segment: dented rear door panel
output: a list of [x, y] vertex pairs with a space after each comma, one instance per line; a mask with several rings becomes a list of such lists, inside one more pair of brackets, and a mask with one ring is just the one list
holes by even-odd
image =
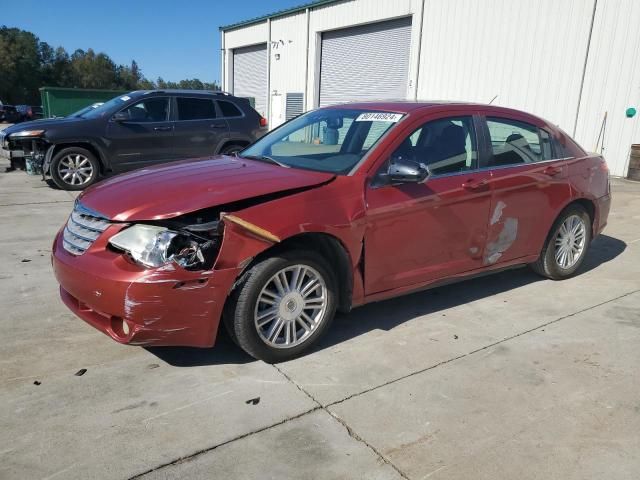
[[493, 169], [490, 183], [492, 192], [491, 211], [489, 219], [487, 244], [483, 258], [483, 265], [488, 266], [540, 253], [543, 243], [558, 212], [567, 202], [571, 195], [567, 179], [567, 161], [559, 160], [519, 165]]

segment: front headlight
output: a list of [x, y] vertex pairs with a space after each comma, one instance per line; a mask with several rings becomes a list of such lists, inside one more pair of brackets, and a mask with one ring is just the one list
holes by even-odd
[[9, 134], [10, 137], [13, 138], [36, 137], [41, 135], [46, 131], [44, 130], [23, 130], [25, 131], [20, 131]]
[[134, 261], [148, 267], [159, 267], [173, 261], [185, 268], [193, 268], [204, 267], [205, 261], [203, 249], [208, 247], [207, 242], [201, 244], [186, 235], [158, 226], [138, 224], [125, 229], [112, 237], [109, 242], [113, 247], [127, 252]]

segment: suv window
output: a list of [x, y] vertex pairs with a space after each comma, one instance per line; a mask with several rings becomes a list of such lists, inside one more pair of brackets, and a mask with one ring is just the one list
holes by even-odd
[[553, 156], [550, 139], [548, 133], [531, 124], [510, 119], [489, 117], [487, 123], [491, 144], [491, 156], [487, 166], [498, 166], [513, 165], [550, 160]]
[[237, 106], [230, 102], [226, 101], [218, 101], [218, 104], [221, 110], [224, 117], [238, 117], [242, 116], [242, 112], [238, 108]]
[[216, 118], [215, 106], [212, 99], [196, 98], [177, 97], [178, 120], [191, 120], [214, 119]]
[[394, 152], [392, 157], [403, 157], [427, 165], [433, 175], [461, 172], [476, 169], [478, 156], [476, 138], [472, 116], [462, 116], [460, 117], [450, 117], [434, 120], [426, 123], [412, 132]]
[[123, 110], [125, 112], [129, 115], [130, 120], [133, 122], [160, 122], [168, 120], [169, 106], [168, 98], [164, 97], [158, 98], [156, 97], [143, 100], [132, 105]]

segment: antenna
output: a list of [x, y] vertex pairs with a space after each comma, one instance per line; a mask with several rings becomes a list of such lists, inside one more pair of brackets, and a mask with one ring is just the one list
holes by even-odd
[[491, 105], [493, 102], [498, 96], [498, 94], [496, 94], [491, 100], [488, 104], [489, 105]]

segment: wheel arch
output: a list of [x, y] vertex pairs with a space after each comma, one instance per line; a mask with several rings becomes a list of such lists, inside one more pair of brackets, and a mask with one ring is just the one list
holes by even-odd
[[97, 159], [100, 165], [100, 173], [103, 174], [108, 170], [106, 159], [101, 151], [97, 146], [90, 142], [82, 141], [71, 141], [67, 142], [54, 143], [53, 150], [51, 156], [52, 159], [58, 153], [65, 148], [76, 147], [82, 148], [87, 150], [93, 154]]
[[584, 197], [573, 198], [562, 206], [552, 218], [551, 222], [547, 227], [547, 232], [543, 239], [543, 241], [538, 250], [540, 253], [548, 241], [553, 232], [553, 228], [560, 216], [569, 208], [575, 205], [579, 205], [585, 209], [590, 217], [591, 225], [592, 239], [595, 235], [594, 229], [596, 224], [595, 220], [596, 210], [595, 203], [591, 200]]
[[549, 227], [549, 233], [560, 216], [569, 208], [575, 205], [578, 205], [584, 208], [587, 212], [590, 218], [591, 223], [592, 237], [595, 236], [594, 228], [596, 223], [595, 222], [597, 213], [596, 206], [594, 201], [588, 198], [584, 197], [577, 198], [573, 198], [568, 202], [558, 211]]
[[232, 138], [230, 139], [226, 139], [223, 143], [222, 141], [216, 152], [218, 154], [224, 150], [226, 148], [230, 146], [235, 145], [242, 147], [244, 147], [248, 146], [251, 142], [247, 140], [243, 139], [236, 138]]
[[347, 312], [351, 309], [353, 290], [353, 273], [351, 265], [350, 256], [346, 247], [338, 238], [330, 234], [321, 232], [304, 232], [289, 237], [259, 253], [245, 268], [240, 276], [255, 264], [266, 258], [284, 251], [299, 250], [309, 250], [320, 254], [335, 274], [338, 288], [338, 296], [337, 309], [341, 312]]

